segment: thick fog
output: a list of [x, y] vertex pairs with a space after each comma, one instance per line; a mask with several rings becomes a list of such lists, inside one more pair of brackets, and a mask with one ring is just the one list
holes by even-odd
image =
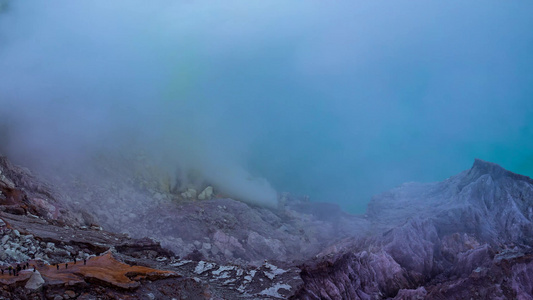
[[227, 194], [250, 202], [271, 205], [276, 202], [276, 192], [287, 191], [311, 196], [311, 200], [334, 202], [353, 212], [362, 212], [371, 196], [406, 181], [437, 181], [469, 168], [475, 157], [495, 162], [513, 171], [533, 176], [533, 3], [522, 1], [451, 1], [439, 2], [405, 1], [31, 1], [13, 0], [0, 2], [0, 150], [20, 164], [43, 169], [65, 164], [83, 170], [92, 156], [104, 153], [144, 153], [168, 172], [192, 168]]

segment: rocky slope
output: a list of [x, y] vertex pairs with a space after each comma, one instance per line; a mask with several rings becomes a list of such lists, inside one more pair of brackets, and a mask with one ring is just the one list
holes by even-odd
[[[332, 243], [347, 237], [363, 236], [367, 227], [367, 220], [359, 216], [349, 215], [333, 204], [309, 202], [305, 197], [296, 197], [286, 193], [280, 196], [278, 208], [273, 209], [250, 205], [221, 195], [209, 185], [186, 186], [182, 189], [170, 186], [169, 180], [162, 182], [156, 171], [142, 173], [141, 170], [149, 170], [149, 166], [132, 159], [126, 165], [107, 160], [101, 170], [92, 170], [90, 176], [99, 180], [87, 180], [86, 173], [79, 176], [73, 175], [70, 180], [61, 179], [52, 181], [64, 197], [63, 202], [69, 203], [74, 207], [74, 211], [89, 211], [92, 222], [97, 223], [107, 230], [123, 233], [135, 238], [149, 237], [158, 240], [163, 246], [182, 258], [194, 252], [201, 254], [204, 258], [222, 262], [250, 263], [255, 264], [262, 263], [264, 259], [288, 262], [302, 260], [313, 256]], [[202, 198], [202, 191], [212, 188], [209, 196]]]
[[[0, 277], [0, 299], [216, 299], [257, 298], [273, 299], [285, 298], [294, 293], [296, 287], [301, 285], [298, 268], [282, 263], [274, 264], [264, 261], [251, 265], [224, 264], [220, 262], [203, 260], [202, 253], [194, 250], [182, 259], [150, 239], [132, 239], [126, 235], [109, 232], [96, 225], [92, 216], [68, 202], [67, 196], [58, 194], [51, 186], [35, 178], [29, 171], [10, 164], [5, 158], [0, 158], [0, 230], [2, 234], [0, 253], [0, 268], [4, 270]], [[11, 270], [21, 265], [25, 267], [15, 277]]]
[[472, 168], [442, 182], [426, 184], [408, 183], [372, 199], [365, 217], [345, 214], [333, 205], [315, 203], [283, 194], [278, 209], [260, 208], [214, 194], [201, 200], [177, 198], [169, 189], [157, 189], [155, 184], [144, 184], [140, 190], [124, 177], [110, 176], [109, 185], [76, 181], [50, 184], [0, 158], [0, 229], [2, 233], [0, 263], [5, 270], [27, 262], [30, 267], [17, 275], [0, 274], [0, 297], [7, 299], [349, 299], [533, 299], [533, 211], [533, 179], [507, 171], [492, 163], [476, 160]]
[[533, 253], [532, 249], [533, 235], [533, 179], [512, 173], [492, 163], [476, 160], [471, 169], [442, 182], [427, 184], [412, 183], [406, 184], [376, 197], [369, 204], [368, 219], [374, 232], [369, 238], [347, 241], [324, 252], [324, 259], [317, 263], [304, 266], [302, 275], [305, 285], [293, 298], [298, 299], [370, 299], [383, 298], [406, 299], [533, 299]]

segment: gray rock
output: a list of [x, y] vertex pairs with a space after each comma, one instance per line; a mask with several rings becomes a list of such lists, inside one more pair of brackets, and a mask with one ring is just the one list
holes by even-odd
[[36, 272], [32, 272], [32, 274], [25, 286], [26, 289], [32, 290], [36, 290], [43, 286], [43, 285], [45, 282], [41, 275], [40, 275], [39, 271], [34, 271]]
[[197, 195], [197, 191], [196, 190], [192, 188], [188, 188], [185, 192], [181, 193], [181, 195], [183, 198], [190, 199], [195, 199]]
[[213, 188], [211, 186], [207, 186], [198, 196], [198, 199], [201, 200], [211, 199], [211, 198], [213, 194]]
[[29, 256], [28, 256], [21, 252], [13, 249], [8, 249], [6, 250], [5, 251], [6, 255], [12, 259], [14, 261], [20, 261], [18, 262], [26, 261], [30, 259]]
[[209, 251], [210, 249], [211, 251], [212, 245], [209, 243], [203, 243], [202, 246], [202, 248]]

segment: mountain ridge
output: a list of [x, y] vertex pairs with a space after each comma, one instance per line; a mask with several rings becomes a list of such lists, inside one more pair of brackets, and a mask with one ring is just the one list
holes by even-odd
[[[513, 173], [495, 164], [476, 159], [472, 168], [440, 182], [426, 184], [408, 183], [373, 198], [369, 205], [368, 218], [374, 229], [372, 236], [365, 241], [355, 239], [341, 247], [330, 247], [331, 252], [324, 254], [323, 260], [313, 266], [306, 267], [303, 277], [305, 284], [294, 299], [369, 299], [373, 298], [422, 299], [532, 299], [533, 289], [530, 284], [533, 272], [533, 212], [533, 183], [529, 177]], [[383, 272], [391, 272], [386, 276], [377, 276]]]

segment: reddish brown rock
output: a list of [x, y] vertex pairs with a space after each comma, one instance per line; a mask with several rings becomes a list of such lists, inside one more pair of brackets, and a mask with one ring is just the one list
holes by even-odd
[[103, 285], [126, 289], [134, 289], [140, 286], [139, 281], [143, 279], [155, 280], [180, 276], [176, 272], [159, 270], [140, 266], [131, 266], [116, 260], [110, 252], [98, 257], [94, 257], [87, 261], [85, 266], [81, 261], [76, 264], [69, 262], [67, 269], [64, 263], [59, 264], [59, 271], [54, 265], [45, 266], [38, 268], [46, 282], [57, 284], [84, 282], [95, 282]]

